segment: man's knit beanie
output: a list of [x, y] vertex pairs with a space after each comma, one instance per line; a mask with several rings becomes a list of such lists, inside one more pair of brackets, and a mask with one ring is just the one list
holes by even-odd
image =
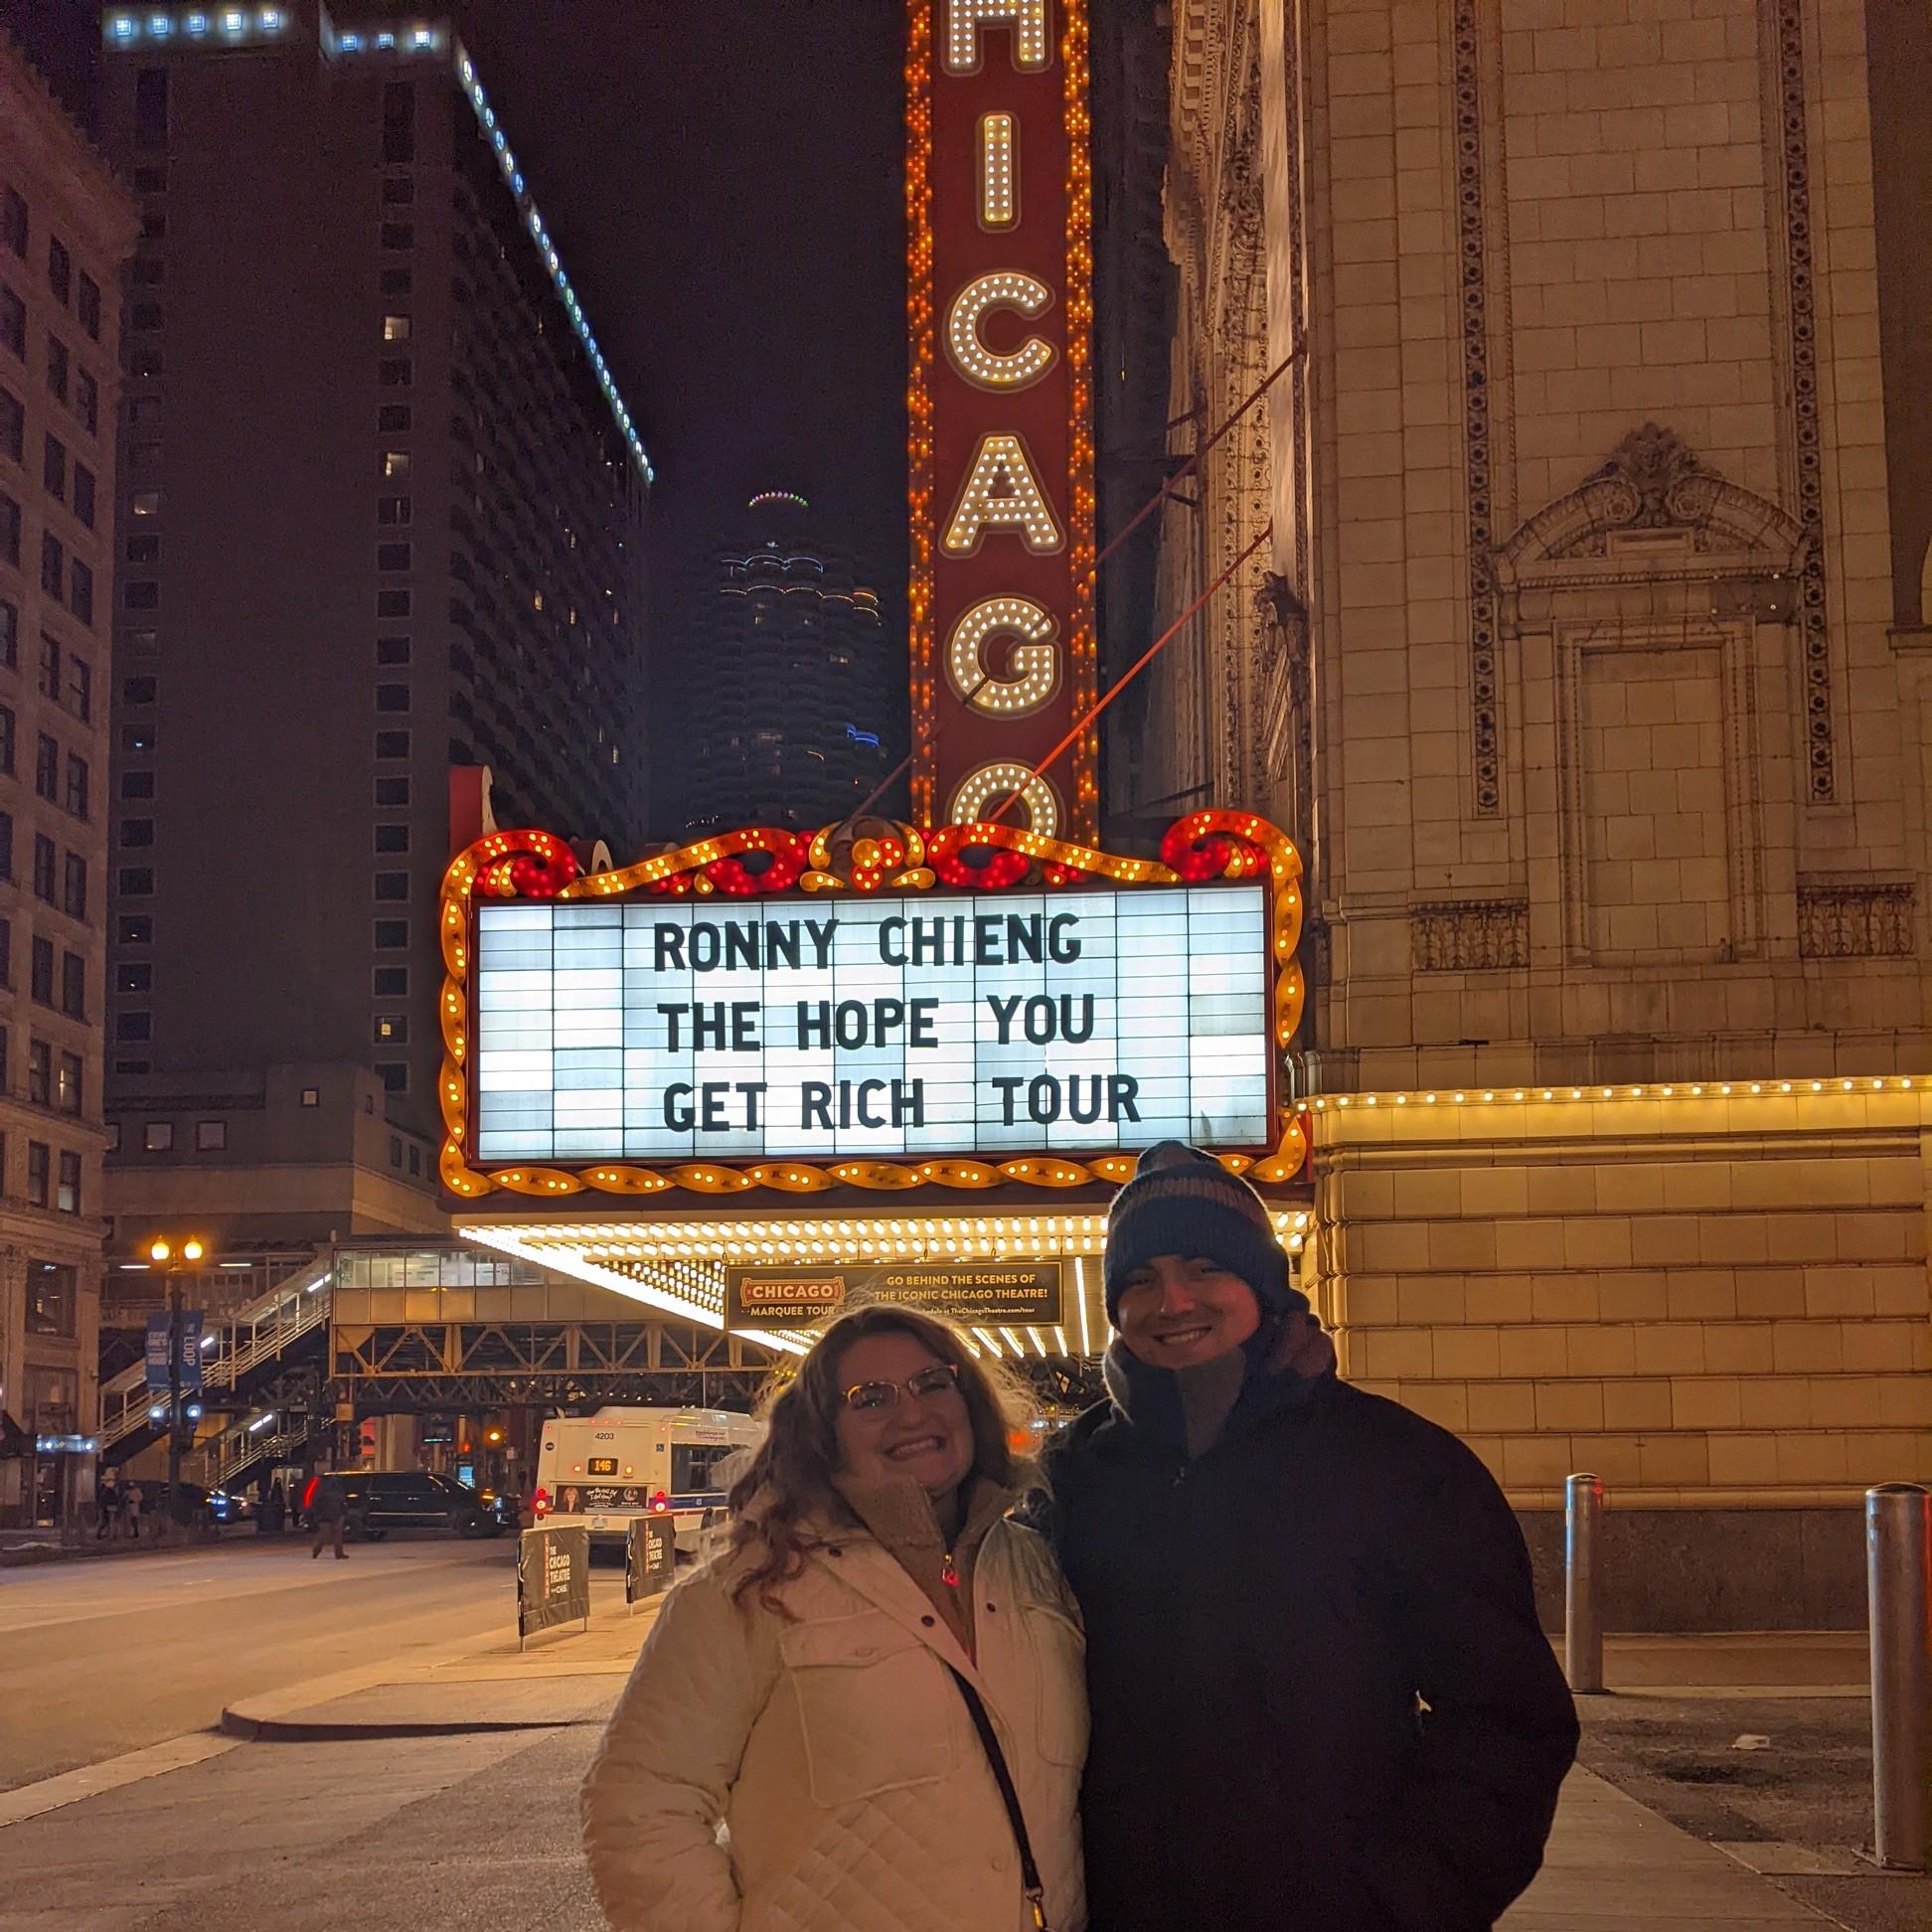
[[1170, 1254], [1216, 1261], [1253, 1289], [1265, 1317], [1307, 1310], [1309, 1301], [1290, 1284], [1288, 1258], [1276, 1235], [1267, 1207], [1255, 1190], [1209, 1155], [1185, 1143], [1171, 1140], [1156, 1144], [1139, 1157], [1134, 1178], [1121, 1188], [1110, 1207], [1103, 1264], [1105, 1305], [1109, 1320], [1118, 1326], [1118, 1305], [1129, 1275], [1155, 1257]]

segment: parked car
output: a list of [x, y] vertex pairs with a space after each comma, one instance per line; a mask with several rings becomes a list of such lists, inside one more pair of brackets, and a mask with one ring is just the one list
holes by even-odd
[[[229, 1520], [215, 1500], [220, 1494], [224, 1505], [230, 1500], [221, 1493], [212, 1493], [203, 1486], [185, 1481], [177, 1486], [178, 1516], [188, 1525], [210, 1525]], [[138, 1479], [131, 1484], [123, 1484], [121, 1488], [137, 1487], [141, 1494], [143, 1527], [159, 1523], [165, 1517], [168, 1485], [164, 1479]]]
[[419, 1470], [391, 1472], [337, 1471], [344, 1492], [348, 1535], [379, 1541], [395, 1528], [448, 1530], [466, 1537], [496, 1536], [518, 1527], [519, 1511], [515, 1499], [489, 1490], [474, 1490], [440, 1474]]

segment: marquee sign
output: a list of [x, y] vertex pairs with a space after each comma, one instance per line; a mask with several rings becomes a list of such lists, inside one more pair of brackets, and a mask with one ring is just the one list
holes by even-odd
[[1067, 1186], [1127, 1178], [1137, 1150], [1169, 1136], [1211, 1146], [1264, 1181], [1290, 1179], [1306, 1152], [1300, 1121], [1276, 1110], [1274, 1068], [1299, 1020], [1300, 862], [1289, 840], [1252, 815], [1204, 811], [1178, 823], [1157, 860], [1123, 858], [1009, 826], [829, 828], [814, 837], [763, 827], [710, 839], [622, 870], [581, 876], [568, 846], [545, 832], [491, 833], [451, 863], [441, 898], [444, 1186], [470, 1199], [498, 1188], [538, 1196], [770, 1189]]
[[1266, 888], [1253, 882], [1220, 887], [967, 895], [758, 904], [545, 901], [479, 907], [475, 975], [475, 1153], [482, 1162], [968, 1155], [1116, 1149], [1173, 1137], [1218, 1147], [1252, 1147], [1270, 1138], [1272, 1038]]
[[909, 386], [910, 627], [914, 743], [913, 816], [925, 824], [981, 820], [1020, 795], [1010, 818], [1047, 836], [1094, 837], [1097, 811], [1097, 731], [1089, 724], [1048, 774], [1034, 773], [1095, 703], [1093, 451], [1091, 437], [1091, 215], [1085, 0], [908, 0], [906, 65]]

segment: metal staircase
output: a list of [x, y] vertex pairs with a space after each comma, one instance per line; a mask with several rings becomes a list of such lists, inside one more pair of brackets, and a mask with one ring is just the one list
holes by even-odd
[[[295, 1343], [328, 1325], [334, 1262], [332, 1251], [325, 1249], [260, 1297], [209, 1326], [203, 1344], [203, 1389], [242, 1392], [248, 1379], [265, 1365], [279, 1361]], [[144, 1363], [138, 1362], [100, 1385], [99, 1443], [104, 1457], [138, 1433], [154, 1429]], [[221, 1445], [247, 1428], [245, 1420], [217, 1439]], [[258, 1442], [243, 1460], [253, 1462], [265, 1451]]]
[[273, 1466], [302, 1461], [311, 1438], [307, 1421], [300, 1426], [251, 1432], [250, 1423], [242, 1423], [206, 1445], [202, 1450], [202, 1468], [198, 1480], [212, 1490], [228, 1489], [239, 1475], [263, 1461]]

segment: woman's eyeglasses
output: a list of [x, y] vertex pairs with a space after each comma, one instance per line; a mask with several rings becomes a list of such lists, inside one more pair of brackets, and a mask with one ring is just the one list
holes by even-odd
[[901, 1382], [875, 1380], [857, 1383], [842, 1391], [842, 1399], [849, 1408], [861, 1414], [882, 1414], [897, 1406], [903, 1392], [920, 1399], [927, 1399], [957, 1390], [959, 1369], [955, 1364], [940, 1364], [917, 1371]]

